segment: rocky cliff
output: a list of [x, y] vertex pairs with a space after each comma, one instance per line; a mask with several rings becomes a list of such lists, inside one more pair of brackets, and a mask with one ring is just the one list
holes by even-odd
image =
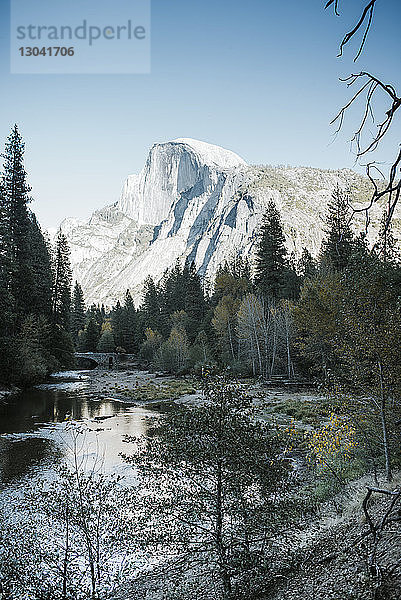
[[[282, 215], [289, 250], [299, 255], [305, 246], [316, 256], [321, 244], [328, 201], [335, 184], [351, 185], [356, 204], [367, 199], [369, 191], [368, 180], [350, 170], [329, 171], [304, 167], [291, 167], [249, 166], [234, 153], [213, 145], [189, 139], [179, 139], [152, 146], [142, 173], [128, 177], [116, 204], [95, 212], [86, 223], [68, 218], [60, 225], [70, 244], [74, 276], [82, 285], [88, 303], [102, 302], [110, 306], [123, 297], [126, 289], [130, 289], [136, 302], [140, 302], [143, 282], [150, 273], [158, 281], [166, 269], [178, 259], [194, 261], [201, 275], [213, 276], [218, 266], [235, 253], [251, 256], [255, 248], [258, 228], [269, 199], [275, 201]], [[376, 207], [371, 218], [370, 237], [374, 238], [381, 209]], [[365, 224], [361, 214], [355, 223], [355, 229], [361, 229]], [[395, 219], [396, 231], [399, 227], [399, 219]]]

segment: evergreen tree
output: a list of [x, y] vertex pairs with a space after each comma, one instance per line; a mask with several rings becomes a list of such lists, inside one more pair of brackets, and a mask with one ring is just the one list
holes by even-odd
[[304, 247], [300, 258], [297, 265], [297, 270], [300, 277], [303, 282], [307, 279], [311, 279], [317, 275], [317, 267], [316, 263], [308, 249]]
[[185, 285], [185, 311], [187, 315], [187, 332], [190, 343], [193, 343], [202, 326], [202, 324], [207, 308], [200, 278], [196, 271], [196, 267], [193, 261], [190, 266], [185, 265], [183, 273], [183, 277]]
[[7, 229], [5, 240], [7, 250], [10, 272], [9, 287], [13, 305], [13, 334], [25, 315], [29, 312], [30, 291], [33, 283], [31, 270], [29, 268], [30, 257], [29, 250], [29, 232], [30, 226], [28, 209], [27, 205], [31, 201], [29, 194], [31, 190], [26, 181], [26, 174], [23, 163], [24, 145], [16, 124], [7, 140], [4, 156], [3, 175], [3, 188], [5, 212], [4, 216]]
[[84, 295], [80, 284], [76, 281], [75, 283], [72, 300], [71, 319], [71, 331], [74, 342], [77, 343], [78, 339], [78, 335], [79, 331], [83, 330], [85, 326], [85, 308]]
[[126, 292], [124, 305], [122, 313], [122, 321], [121, 325], [122, 329], [121, 334], [122, 347], [126, 350], [127, 353], [136, 353], [138, 350], [137, 327], [136, 309], [130, 293], [128, 289]]
[[119, 300], [116, 305], [113, 309], [111, 315], [111, 322], [113, 335], [116, 347], [118, 352], [121, 351], [125, 352], [126, 350], [123, 345], [123, 329], [124, 311]]
[[327, 227], [327, 237], [322, 246], [322, 250], [321, 254], [322, 262], [327, 264], [336, 271], [341, 271], [348, 265], [354, 249], [354, 237], [350, 225], [350, 196], [348, 191], [344, 191], [337, 185], [333, 192], [331, 201], [328, 206]]
[[50, 258], [47, 246], [35, 217], [28, 209], [28, 205], [31, 200], [29, 196], [31, 189], [27, 183], [23, 160], [25, 146], [16, 124], [7, 141], [5, 150], [0, 199], [0, 223], [1, 243], [0, 247], [1, 261], [1, 278], [7, 292], [8, 301], [12, 312], [9, 327], [10, 334], [15, 335], [26, 316], [31, 313], [50, 314], [51, 277]]
[[52, 295], [53, 279], [50, 244], [43, 234], [34, 214], [30, 212], [30, 261], [34, 276], [32, 280], [31, 299], [30, 312], [40, 315], [44, 315], [49, 318], [51, 317]]
[[177, 260], [175, 266], [170, 270], [165, 272], [161, 286], [162, 291], [161, 298], [161, 332], [166, 337], [169, 335], [171, 326], [170, 321], [170, 317], [175, 311], [184, 310], [185, 308], [185, 291], [183, 288], [183, 280], [180, 262]]
[[[14, 300], [11, 294], [11, 262], [8, 241], [9, 228], [8, 225], [8, 215], [5, 194], [2, 186], [0, 183], [0, 338], [5, 341], [0, 342], [2, 348], [7, 346], [7, 337], [11, 331]], [[1, 354], [4, 355], [5, 351], [1, 351]]]
[[96, 352], [100, 338], [100, 329], [98, 324], [92, 316], [89, 320], [87, 325], [85, 329], [85, 333], [84, 340], [85, 346], [84, 348], [86, 352]]
[[[9, 380], [25, 383], [36, 380], [41, 373], [44, 375], [57, 366], [52, 355], [55, 345], [48, 331], [48, 320], [51, 315], [53, 278], [49, 245], [43, 235], [35, 216], [28, 208], [30, 189], [23, 163], [24, 144], [16, 125], [8, 138], [3, 156], [4, 165], [0, 186], [0, 353], [4, 357], [2, 372], [6, 373]], [[17, 373], [5, 365], [21, 364], [18, 361], [21, 356], [29, 356]], [[42, 330], [39, 344], [37, 332], [41, 326]], [[26, 352], [22, 347], [26, 343]]]
[[73, 362], [72, 356], [74, 349], [71, 337], [70, 330], [71, 292], [71, 272], [68, 242], [60, 230], [57, 237], [54, 262], [54, 280], [52, 306], [52, 331], [50, 345], [51, 350], [62, 366], [67, 367], [72, 366]]
[[70, 253], [67, 240], [63, 233], [59, 231], [56, 244], [55, 259], [55, 272], [53, 294], [53, 322], [58, 325], [69, 331], [70, 321], [71, 295], [71, 278], [72, 280], [70, 261]]
[[97, 348], [98, 352], [109, 353], [114, 352], [115, 346], [115, 344], [113, 334], [110, 329], [106, 329], [102, 333], [98, 343]]
[[300, 279], [297, 273], [297, 266], [295, 254], [296, 253], [292, 252], [288, 259], [287, 266], [285, 270], [283, 279], [284, 283], [282, 295], [283, 298], [288, 299], [296, 300], [299, 296], [300, 288]]
[[285, 245], [285, 238], [280, 214], [273, 201], [270, 201], [266, 213], [263, 218], [262, 224], [259, 236], [259, 241], [256, 256], [256, 271], [255, 282], [263, 296], [267, 299], [277, 299], [285, 295], [286, 278], [288, 269], [287, 252]]

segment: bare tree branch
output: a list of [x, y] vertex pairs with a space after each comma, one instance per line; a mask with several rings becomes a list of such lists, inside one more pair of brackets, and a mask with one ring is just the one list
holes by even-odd
[[[360, 98], [364, 96], [364, 106], [360, 122], [351, 139], [351, 144], [355, 144], [357, 160], [367, 154], [376, 150], [390, 129], [395, 115], [401, 106], [401, 98], [392, 84], [384, 83], [377, 77], [366, 71], [362, 71], [340, 80], [346, 83], [348, 88], [355, 85], [359, 87], [352, 97], [340, 110], [330, 124], [337, 124], [336, 134], [342, 129], [346, 113]], [[386, 179], [374, 162], [368, 163], [366, 167], [367, 175], [373, 187], [372, 197], [367, 205], [361, 208], [353, 208], [353, 214], [364, 212], [366, 216], [366, 229], [369, 223], [369, 211], [373, 205], [382, 198], [387, 198], [386, 217], [384, 232], [388, 230], [397, 204], [400, 198], [401, 188], [399, 177], [401, 162], [401, 151], [399, 151], [396, 159], [390, 169], [388, 180], [381, 189], [373, 176], [374, 170]], [[340, 44], [338, 56], [342, 56], [344, 48], [357, 33], [364, 28], [362, 40], [354, 61], [359, 58], [365, 45], [372, 22], [375, 5], [377, 0], [368, 0], [365, 5], [359, 19], [351, 30], [345, 35]], [[383, 101], [382, 94], [387, 105], [380, 120], [376, 122], [374, 109], [376, 104]], [[335, 14], [339, 16], [339, 0], [328, 0], [325, 5], [326, 9], [333, 5]], [[376, 131], [372, 133], [367, 131], [370, 122], [376, 125]], [[370, 140], [364, 144], [363, 138], [365, 133], [369, 134]]]
[[[342, 56], [344, 47], [357, 33], [363, 26], [366, 21], [365, 28], [360, 46], [354, 60], [355, 63], [363, 51], [372, 22], [375, 4], [377, 0], [370, 0], [365, 6], [360, 18], [351, 31], [348, 32], [344, 37], [340, 45], [338, 57]], [[325, 6], [325, 10], [332, 5], [334, 5], [334, 11], [337, 16], [339, 16], [339, 0], [329, 0]]]

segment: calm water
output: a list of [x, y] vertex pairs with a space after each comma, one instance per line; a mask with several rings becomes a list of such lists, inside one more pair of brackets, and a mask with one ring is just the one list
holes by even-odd
[[[87, 469], [91, 469], [95, 464], [105, 472], [118, 472], [128, 479], [132, 478], [132, 469], [118, 456], [122, 452], [129, 453], [129, 446], [123, 440], [125, 435], [139, 436], [146, 433], [148, 419], [156, 415], [140, 407], [131, 407], [117, 401], [100, 399], [96, 401], [87, 392], [88, 372], [81, 372], [61, 374], [52, 384], [29, 390], [8, 404], [0, 406], [0, 484], [3, 491], [11, 487], [23, 487], [25, 481], [51, 472], [55, 465], [70, 460], [72, 449], [71, 423], [75, 423], [81, 427], [84, 432], [80, 437], [79, 452]], [[90, 377], [97, 376], [93, 371]]]

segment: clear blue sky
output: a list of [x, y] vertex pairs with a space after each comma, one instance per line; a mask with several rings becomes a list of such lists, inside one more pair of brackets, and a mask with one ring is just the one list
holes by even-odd
[[[343, 134], [334, 141], [329, 121], [349, 93], [337, 78], [366, 68], [386, 80], [401, 84], [401, 40], [398, 29], [401, 18], [401, 1], [387, 0], [379, 3], [367, 48], [355, 67], [352, 62], [356, 44], [346, 50], [344, 59], [336, 58], [338, 42], [358, 15], [363, 0], [343, 1], [344, 13], [338, 19], [331, 10], [324, 11], [322, 0], [250, 0], [239, 2], [235, 0], [152, 0], [152, 70], [150, 75], [9, 75], [9, 2], [0, 0], [1, 53], [0, 136], [2, 145], [13, 123], [18, 122], [27, 146], [26, 163], [35, 201], [32, 207], [45, 227], [55, 227], [66, 216], [87, 217], [92, 211], [116, 200], [125, 176], [140, 170], [152, 143], [182, 137], [193, 137], [223, 146], [236, 152], [250, 163], [288, 164], [335, 168], [354, 165], [354, 158], [346, 141], [352, 132], [352, 116]], [[393, 131], [380, 156], [385, 162], [393, 159], [399, 138], [399, 123], [394, 123]]]

